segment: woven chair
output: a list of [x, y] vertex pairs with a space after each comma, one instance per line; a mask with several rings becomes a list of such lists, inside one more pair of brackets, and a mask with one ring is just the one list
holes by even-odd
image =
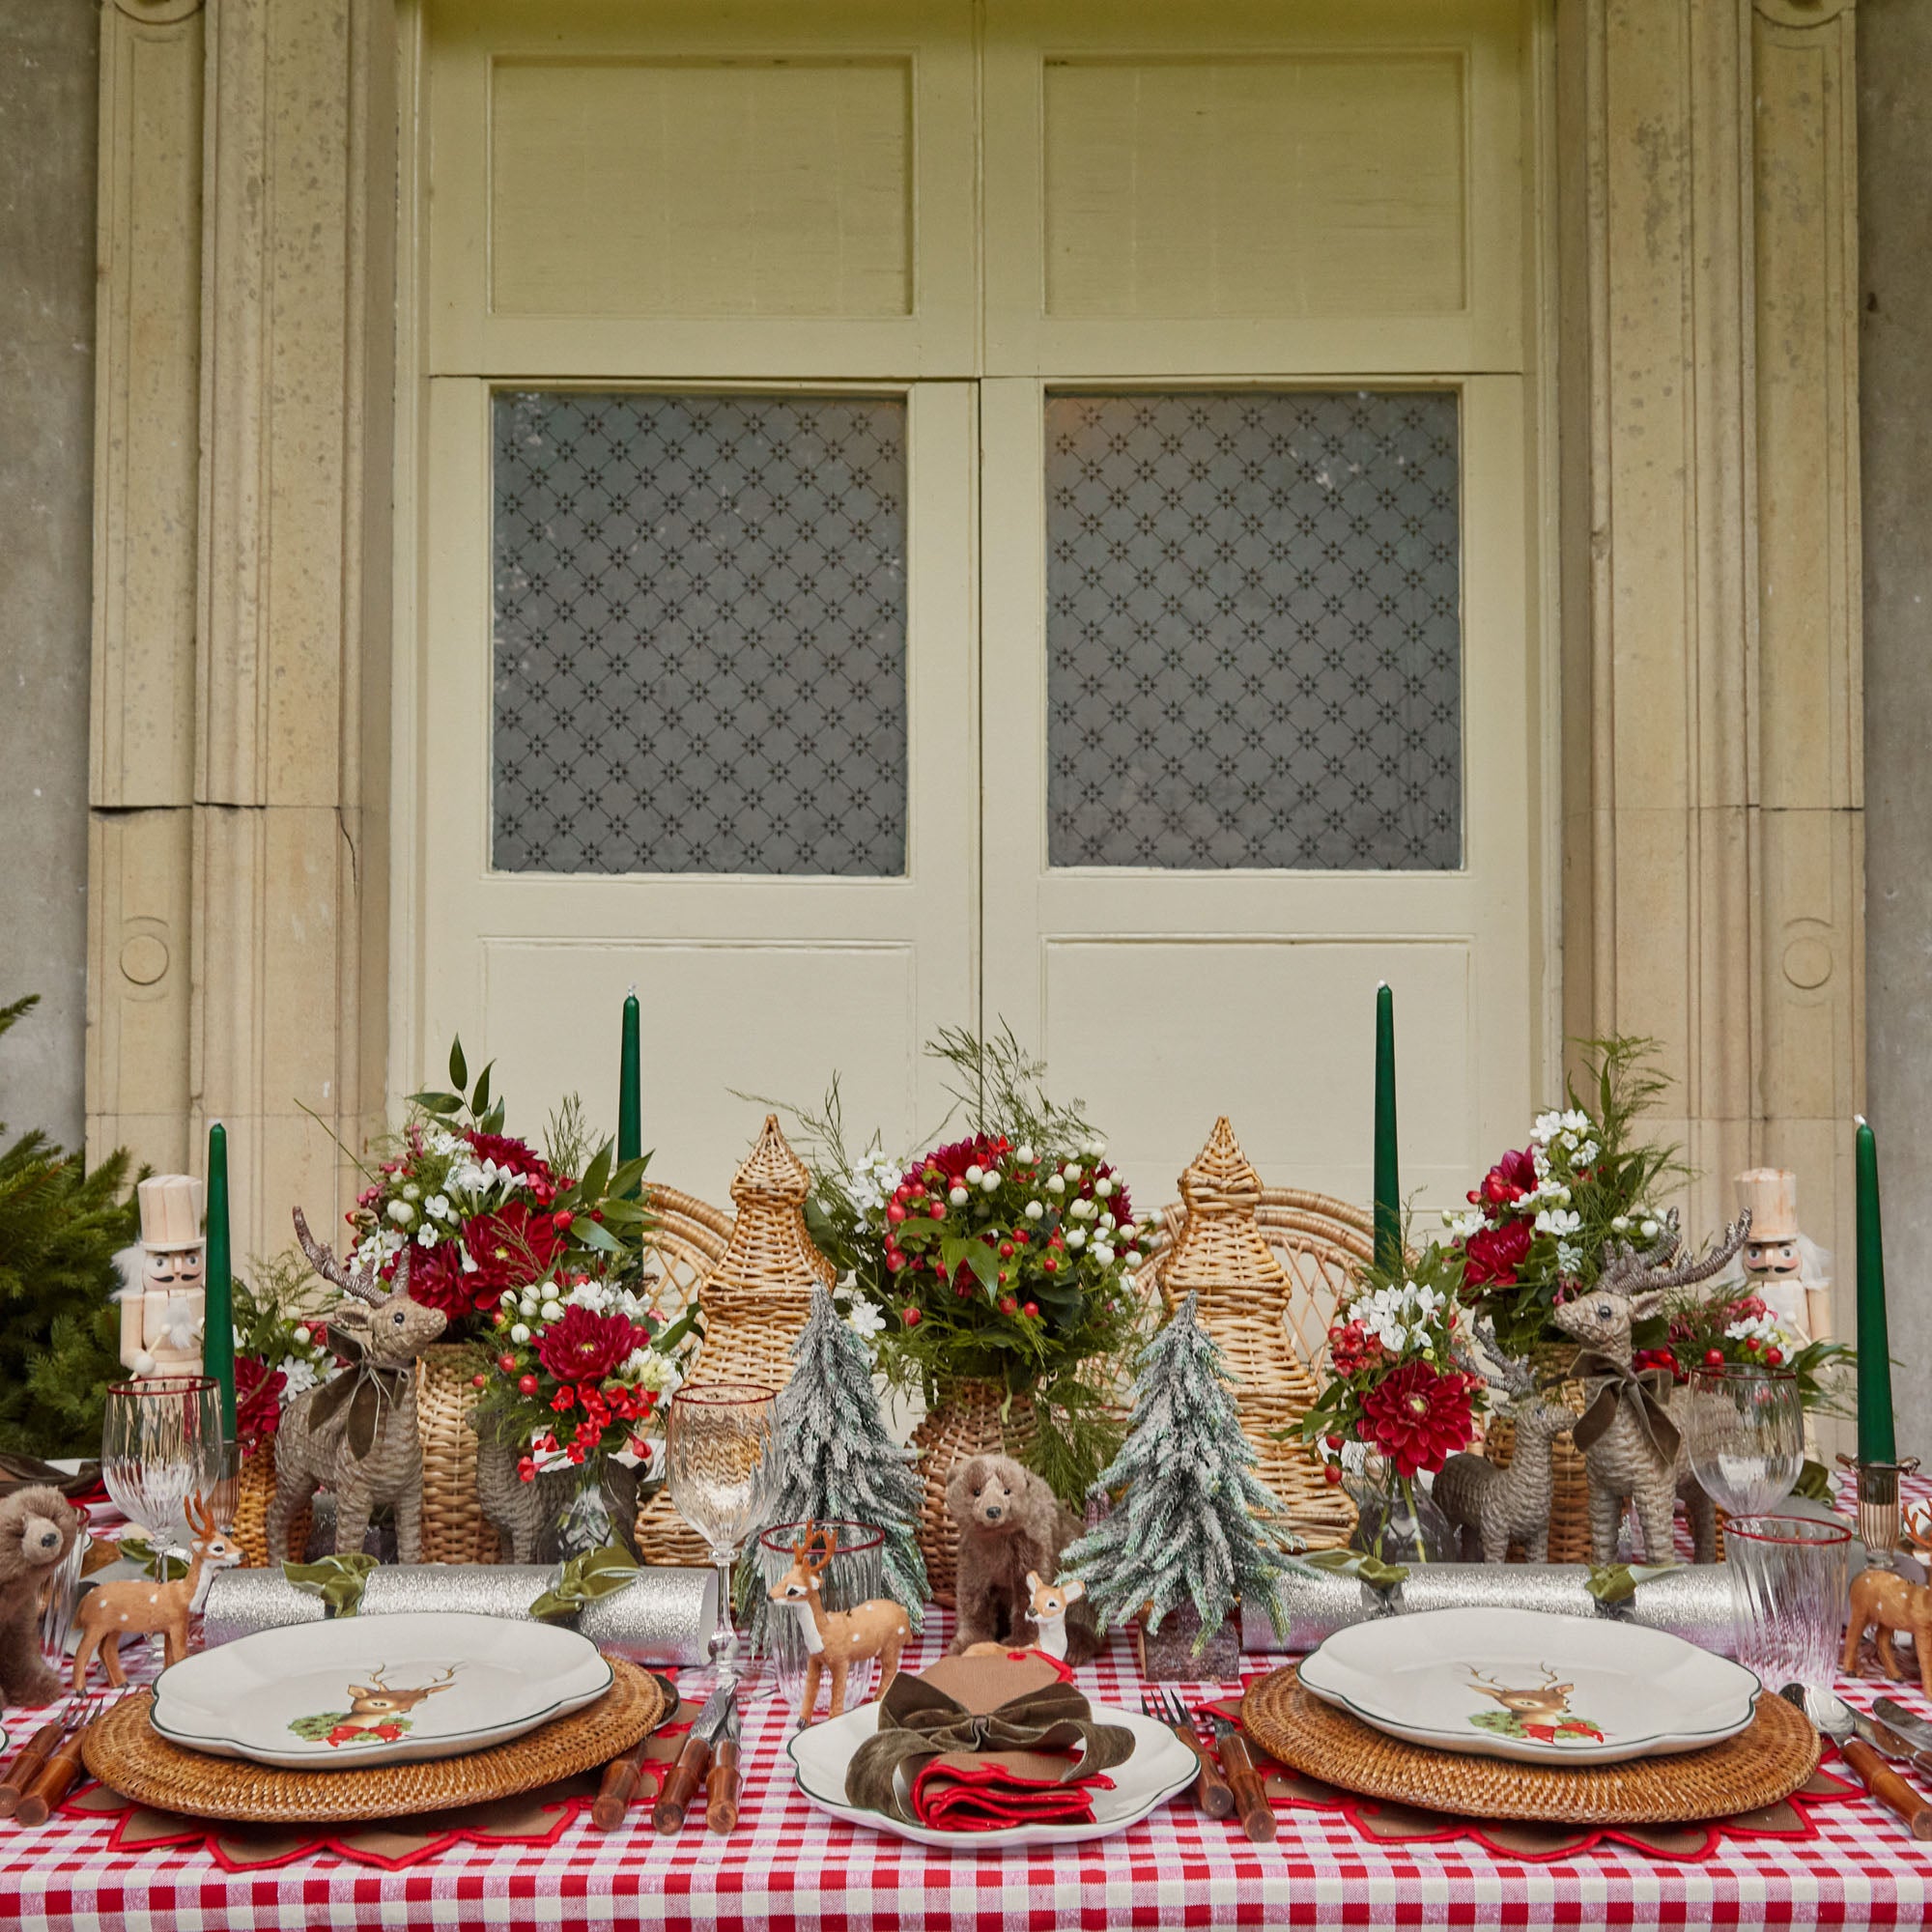
[[[835, 1285], [835, 1269], [810, 1239], [802, 1211], [810, 1190], [810, 1175], [782, 1134], [776, 1116], [767, 1116], [762, 1132], [730, 1185], [737, 1212], [697, 1291], [704, 1310], [705, 1335], [685, 1378], [753, 1383], [779, 1388], [790, 1378], [790, 1351], [809, 1316], [813, 1287]], [[644, 1561], [668, 1564], [707, 1564], [709, 1549], [676, 1512], [667, 1490], [661, 1489], [640, 1511], [637, 1522], [638, 1548]]]
[[1345, 1546], [1355, 1522], [1353, 1510], [1293, 1434], [1319, 1394], [1316, 1373], [1338, 1291], [1371, 1246], [1358, 1211], [1326, 1196], [1287, 1189], [1264, 1191], [1224, 1116], [1179, 1181], [1183, 1202], [1161, 1216], [1170, 1240], [1152, 1264], [1164, 1304], [1170, 1309], [1190, 1291], [1196, 1294], [1201, 1324], [1224, 1351], [1242, 1426], [1257, 1455], [1258, 1474], [1284, 1503], [1288, 1520], [1313, 1548]]

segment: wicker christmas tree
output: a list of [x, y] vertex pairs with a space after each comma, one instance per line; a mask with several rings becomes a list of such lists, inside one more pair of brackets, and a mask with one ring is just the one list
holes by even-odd
[[[884, 1577], [886, 1591], [907, 1609], [917, 1630], [927, 1595], [927, 1577], [917, 1540], [922, 1492], [911, 1453], [896, 1442], [884, 1422], [867, 1346], [838, 1317], [829, 1293], [814, 1290], [810, 1317], [791, 1352], [792, 1372], [777, 1406], [779, 1483], [772, 1504], [758, 1526], [758, 1534], [778, 1524], [834, 1520], [860, 1522], [885, 1533]], [[755, 1643], [761, 1642], [769, 1610], [753, 1535], [737, 1576], [742, 1616]]]
[[1255, 1452], [1241, 1434], [1227, 1388], [1223, 1355], [1196, 1319], [1197, 1297], [1186, 1295], [1148, 1350], [1134, 1386], [1133, 1419], [1120, 1455], [1100, 1478], [1105, 1489], [1125, 1492], [1112, 1511], [1062, 1554], [1061, 1577], [1080, 1576], [1103, 1627], [1140, 1617], [1143, 1674], [1188, 1680], [1230, 1677], [1239, 1668], [1239, 1631], [1233, 1621], [1241, 1599], [1268, 1611], [1280, 1627], [1274, 1585], [1286, 1564], [1281, 1502], [1255, 1474]]
[[1297, 1287], [1257, 1225], [1262, 1184], [1225, 1117], [1220, 1117], [1201, 1152], [1179, 1179], [1185, 1210], [1178, 1239], [1159, 1264], [1159, 1285], [1170, 1311], [1186, 1295], [1198, 1296], [1200, 1323], [1219, 1349], [1236, 1389], [1239, 1426], [1252, 1445], [1261, 1481], [1281, 1499], [1288, 1515], [1314, 1544], [1345, 1544], [1354, 1521], [1351, 1507], [1325, 1481], [1298, 1438], [1300, 1419], [1320, 1392], [1310, 1368], [1293, 1350], [1286, 1317]]
[[[789, 1378], [791, 1348], [807, 1324], [814, 1289], [833, 1285], [833, 1265], [810, 1239], [802, 1209], [810, 1190], [810, 1175], [781, 1133], [776, 1115], [768, 1115], [756, 1142], [729, 1188], [737, 1210], [724, 1252], [705, 1277], [698, 1292], [705, 1335], [686, 1379], [746, 1382], [781, 1389]], [[639, 1554], [651, 1562], [699, 1564], [710, 1561], [702, 1540], [682, 1521], [667, 1492], [659, 1492], [639, 1515], [638, 1528]]]

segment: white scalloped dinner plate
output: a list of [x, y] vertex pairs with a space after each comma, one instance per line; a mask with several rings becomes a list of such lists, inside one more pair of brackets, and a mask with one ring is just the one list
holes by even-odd
[[811, 1804], [835, 1817], [930, 1846], [971, 1850], [1072, 1843], [1109, 1836], [1141, 1821], [1195, 1779], [1198, 1759], [1166, 1726], [1140, 1715], [1097, 1705], [1093, 1708], [1094, 1720], [1131, 1729], [1136, 1745], [1129, 1759], [1106, 1773], [1114, 1788], [1094, 1791], [1093, 1824], [1027, 1826], [981, 1832], [941, 1831], [900, 1821], [881, 1812], [852, 1806], [845, 1802], [846, 1772], [861, 1743], [877, 1731], [878, 1704], [874, 1701], [794, 1733], [786, 1745], [799, 1788]]
[[[322, 1623], [262, 1631], [189, 1657], [164, 1670], [156, 1682], [151, 1719], [156, 1731], [187, 1748], [301, 1771], [347, 1769], [459, 1755], [507, 1741], [595, 1701], [613, 1683], [611, 1665], [588, 1639], [569, 1629], [464, 1612], [422, 1612], [337, 1618]], [[445, 1679], [448, 1686], [417, 1698], [411, 1694]], [[394, 1737], [370, 1730], [379, 1721], [395, 1729]], [[337, 1726], [325, 1721], [339, 1715], [350, 1721]]]
[[1338, 1631], [1300, 1664], [1297, 1677], [1310, 1691], [1391, 1736], [1451, 1751], [1538, 1763], [1598, 1764], [1693, 1750], [1733, 1736], [1750, 1724], [1761, 1681], [1749, 1669], [1663, 1632], [1604, 1618], [1579, 1618], [1530, 1610], [1470, 1607], [1382, 1618]]

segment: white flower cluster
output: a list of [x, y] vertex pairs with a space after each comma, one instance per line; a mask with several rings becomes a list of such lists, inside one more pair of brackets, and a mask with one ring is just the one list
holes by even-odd
[[1744, 1341], [1754, 1339], [1765, 1349], [1789, 1350], [1789, 1341], [1773, 1317], [1768, 1313], [1760, 1316], [1741, 1319], [1728, 1325], [1724, 1332], [1727, 1340]]
[[1410, 1349], [1427, 1350], [1433, 1346], [1435, 1330], [1440, 1325], [1449, 1302], [1443, 1293], [1410, 1280], [1360, 1293], [1347, 1304], [1348, 1317], [1358, 1321], [1389, 1352], [1397, 1355]]
[[847, 1191], [854, 1205], [862, 1214], [869, 1215], [883, 1210], [904, 1169], [904, 1163], [875, 1147], [862, 1155], [847, 1179]]

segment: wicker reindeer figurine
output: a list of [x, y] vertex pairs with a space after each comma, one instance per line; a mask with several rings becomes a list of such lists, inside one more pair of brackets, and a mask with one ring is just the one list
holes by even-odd
[[336, 1554], [361, 1551], [373, 1510], [387, 1504], [394, 1510], [398, 1559], [410, 1563], [421, 1561], [422, 1456], [417, 1429], [414, 1364], [421, 1351], [443, 1332], [444, 1314], [410, 1298], [408, 1247], [403, 1248], [392, 1290], [375, 1272], [352, 1273], [313, 1237], [298, 1208], [294, 1216], [298, 1237], [314, 1272], [354, 1299], [335, 1311], [329, 1330], [332, 1345], [360, 1358], [346, 1373], [302, 1394], [283, 1415], [276, 1437], [276, 1492], [266, 1522], [268, 1548], [277, 1556], [285, 1550], [289, 1521], [319, 1487], [328, 1489], [336, 1500]]
[[1555, 1325], [1582, 1345], [1570, 1372], [1586, 1379], [1592, 1400], [1572, 1433], [1587, 1463], [1593, 1560], [1602, 1564], [1615, 1561], [1624, 1502], [1634, 1500], [1646, 1562], [1671, 1561], [1674, 1499], [1681, 1494], [1689, 1507], [1696, 1562], [1711, 1563], [1716, 1555], [1715, 1505], [1690, 1474], [1688, 1444], [1670, 1404], [1671, 1381], [1666, 1371], [1636, 1372], [1632, 1365], [1632, 1325], [1657, 1313], [1670, 1291], [1704, 1281], [1719, 1273], [1743, 1245], [1750, 1224], [1746, 1213], [1704, 1258], [1672, 1265], [1682, 1244], [1674, 1209], [1655, 1245], [1640, 1252], [1628, 1243], [1605, 1244], [1604, 1267], [1595, 1286], [1551, 1310]]
[[1553, 1492], [1553, 1446], [1556, 1437], [1576, 1424], [1576, 1412], [1558, 1399], [1539, 1395], [1535, 1371], [1526, 1360], [1502, 1354], [1491, 1323], [1480, 1324], [1476, 1337], [1488, 1358], [1501, 1365], [1497, 1373], [1483, 1377], [1507, 1401], [1514, 1433], [1513, 1456], [1506, 1467], [1478, 1455], [1463, 1452], [1449, 1457], [1433, 1484], [1432, 1498], [1461, 1532], [1463, 1559], [1496, 1563], [1504, 1562], [1511, 1538], [1521, 1540], [1527, 1562], [1547, 1561]]

